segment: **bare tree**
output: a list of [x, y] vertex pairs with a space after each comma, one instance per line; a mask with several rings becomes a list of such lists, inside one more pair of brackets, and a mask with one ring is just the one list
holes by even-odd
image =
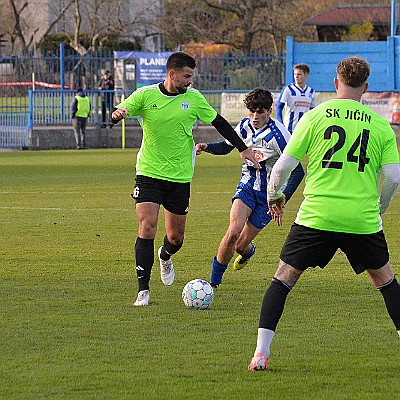
[[223, 23], [221, 13], [216, 10], [210, 8], [200, 1], [196, 0], [164, 0], [164, 12], [162, 18], [159, 19], [157, 28], [163, 34], [167, 49], [172, 49], [182, 44], [185, 44], [191, 41], [196, 42], [203, 42], [214, 41], [218, 43], [228, 43], [226, 35], [218, 39], [218, 29], [215, 27], [220, 27]]
[[[278, 54], [280, 45], [278, 45], [280, 38], [275, 35], [280, 32], [276, 27], [277, 15], [283, 8], [291, 4], [293, 0], [204, 0], [200, 2], [193, 0], [168, 0], [166, 4], [165, 26], [164, 30], [168, 44], [175, 40], [181, 44], [187, 42], [191, 39], [200, 42], [211, 41], [218, 43], [228, 44], [247, 53], [252, 50], [260, 48], [269, 48], [271, 53]], [[181, 13], [176, 13], [176, 9], [180, 9]], [[175, 35], [175, 39], [171, 36]]]
[[65, 13], [71, 5], [73, 0], [68, 0], [63, 8], [47, 26], [45, 30], [40, 31], [40, 36], [38, 36], [39, 30], [39, 26], [29, 22], [27, 22], [32, 20], [31, 16], [31, 12], [29, 9], [29, 2], [25, 0], [22, 4], [14, 0], [9, 0], [9, 6], [8, 15], [11, 17], [3, 36], [8, 36], [12, 45], [12, 51], [17, 49], [24, 53], [31, 50], [36, 46], [40, 45], [40, 44], [44, 38]]
[[[170, 47], [185, 44], [191, 41], [204, 43], [209, 42], [228, 44], [245, 52], [256, 49], [266, 49], [274, 55], [285, 53], [286, 36], [294, 36], [297, 41], [317, 41], [317, 33], [315, 27], [304, 25], [304, 21], [343, 2], [343, 0], [302, 0], [302, 2], [291, 0], [165, 0], [165, 18], [159, 29], [165, 34], [165, 41]], [[391, 0], [357, 0], [357, 3], [378, 3], [389, 4]]]
[[[74, 25], [69, 36], [70, 46], [82, 56], [91, 51], [103, 45], [107, 40], [112, 39], [120, 40], [125, 38], [136, 43], [136, 47], [140, 47], [141, 43], [144, 38], [155, 34], [156, 20], [159, 16], [152, 2], [146, 2], [141, 9], [135, 9], [132, 13], [126, 8], [130, 5], [126, 1], [120, 0], [115, 0], [111, 2], [108, 0], [72, 0], [74, 4], [74, 15], [73, 17]], [[90, 19], [85, 21], [85, 34], [87, 41], [84, 45], [81, 40], [82, 34], [82, 24], [84, 20], [81, 15], [90, 15]]]
[[230, 29], [240, 41], [240, 46], [244, 52], [248, 52], [256, 47], [256, 39], [262, 37], [268, 38], [268, 42], [263, 44], [268, 46], [273, 54], [277, 55], [279, 50], [276, 26], [276, 20], [275, 16], [279, 14], [283, 8], [287, 7], [293, 3], [293, 0], [202, 0], [208, 7], [225, 12], [228, 16], [231, 15], [230, 22]]

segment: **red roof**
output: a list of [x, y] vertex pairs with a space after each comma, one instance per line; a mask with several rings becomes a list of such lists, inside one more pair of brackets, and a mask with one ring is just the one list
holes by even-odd
[[347, 26], [351, 24], [361, 24], [369, 21], [374, 25], [390, 25], [391, 15], [391, 5], [338, 5], [336, 8], [321, 14], [315, 16], [305, 21], [304, 25], [329, 26]]

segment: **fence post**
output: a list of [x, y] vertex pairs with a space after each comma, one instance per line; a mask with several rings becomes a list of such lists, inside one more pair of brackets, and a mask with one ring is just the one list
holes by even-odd
[[387, 44], [386, 48], [387, 52], [387, 83], [388, 89], [386, 90], [392, 91], [398, 89], [396, 80], [396, 71], [395, 42], [395, 37], [387, 37]]
[[293, 69], [294, 52], [294, 40], [293, 36], [288, 36], [286, 39], [286, 74], [285, 85], [287, 85], [291, 83], [293, 78], [293, 74], [292, 67]]
[[64, 59], [64, 44], [62, 43], [60, 43], [60, 84], [62, 92], [61, 95], [61, 109], [63, 112], [64, 108], [64, 96], [65, 82]]
[[[122, 149], [125, 149], [125, 132], [126, 128], [125, 119], [122, 119], [121, 125], [122, 123], [121, 135]], [[123, 93], [121, 96], [121, 102], [125, 100], [125, 97]]]
[[100, 124], [99, 117], [99, 104], [98, 106], [99, 100], [99, 95], [98, 91], [95, 91], [94, 94], [94, 100], [92, 105], [93, 113], [93, 121], [96, 128], [99, 128]]
[[392, 37], [396, 35], [397, 31], [397, 21], [396, 8], [397, 8], [396, 4], [396, 0], [391, 0], [391, 35]]
[[29, 131], [32, 131], [33, 127], [33, 90], [29, 90], [29, 105], [28, 122], [28, 127]]

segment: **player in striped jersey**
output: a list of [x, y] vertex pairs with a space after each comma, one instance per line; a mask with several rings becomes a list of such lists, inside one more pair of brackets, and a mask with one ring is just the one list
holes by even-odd
[[[290, 132], [278, 121], [270, 117], [273, 103], [273, 96], [268, 90], [256, 88], [245, 96], [244, 103], [248, 110], [248, 117], [242, 119], [235, 129], [238, 134], [249, 149], [253, 150], [261, 167], [258, 171], [252, 164], [247, 162], [242, 165], [241, 178], [234, 195], [230, 214], [230, 223], [228, 229], [219, 246], [217, 254], [213, 260], [211, 278], [211, 285], [215, 287], [221, 283], [223, 275], [235, 252], [239, 254], [234, 263], [234, 269], [238, 270], [244, 267], [247, 261], [255, 252], [253, 240], [258, 234], [270, 221], [271, 217], [268, 213], [267, 195], [266, 190], [269, 176], [273, 166], [283, 151], [290, 137]], [[226, 140], [221, 142], [209, 143], [197, 143], [195, 152], [199, 154], [204, 151], [217, 155], [224, 155], [229, 153], [235, 148]], [[295, 175], [295, 179], [289, 179], [284, 192], [288, 201], [304, 176]]]
[[[306, 84], [306, 81], [310, 71], [308, 64], [297, 64], [293, 67], [294, 73], [294, 82], [288, 85], [283, 88], [277, 102], [276, 109], [276, 113], [278, 121], [282, 122], [291, 134], [292, 133], [296, 125], [304, 113], [316, 107], [316, 95], [315, 90]], [[281, 117], [285, 107], [286, 106], [284, 117]]]
[[[307, 111], [308, 111], [316, 107], [316, 95], [315, 90], [306, 84], [307, 79], [310, 72], [310, 67], [306, 64], [297, 64], [293, 67], [294, 75], [294, 82], [284, 87], [281, 92], [276, 105], [276, 114], [278, 121], [282, 122], [291, 134], [300, 119]], [[292, 173], [293, 180], [296, 175], [298, 180], [304, 175], [304, 171], [300, 162]], [[284, 116], [282, 119], [282, 113], [285, 108]]]

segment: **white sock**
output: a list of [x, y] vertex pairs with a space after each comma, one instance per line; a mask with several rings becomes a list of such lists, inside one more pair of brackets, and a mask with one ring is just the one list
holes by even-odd
[[268, 358], [270, 354], [270, 345], [274, 336], [275, 332], [271, 330], [263, 328], [258, 328], [258, 332], [257, 343], [256, 349], [254, 355], [258, 353], [262, 353], [266, 358]]
[[399, 335], [400, 337], [400, 330], [397, 331]]

